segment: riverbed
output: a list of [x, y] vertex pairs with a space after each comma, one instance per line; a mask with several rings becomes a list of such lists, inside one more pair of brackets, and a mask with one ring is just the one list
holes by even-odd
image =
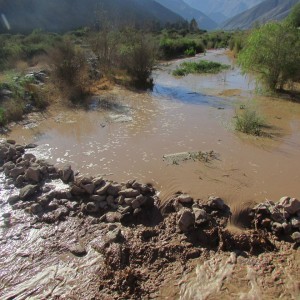
[[[29, 121], [11, 127], [9, 138], [16, 139], [20, 143], [37, 143], [37, 153], [51, 162], [61, 165], [70, 164], [83, 174], [95, 175], [99, 174], [116, 181], [126, 181], [133, 178], [151, 183], [161, 192], [160, 197], [166, 199], [177, 191], [183, 191], [197, 198], [206, 198], [211, 195], [220, 195], [229, 203], [242, 203], [266, 199], [278, 199], [283, 195], [299, 196], [300, 138], [300, 106], [293, 102], [259, 96], [256, 92], [255, 79], [242, 74], [232, 59], [227, 56], [224, 50], [216, 50], [188, 60], [206, 59], [221, 62], [230, 65], [230, 69], [214, 75], [190, 75], [180, 78], [175, 77], [170, 73], [184, 60], [179, 60], [160, 64], [153, 73], [154, 83], [153, 91], [143, 92], [129, 91], [117, 86], [112, 89], [92, 98], [88, 110], [62, 107], [51, 108], [45, 115], [34, 115], [29, 117]], [[270, 137], [253, 137], [236, 133], [233, 124], [235, 115], [244, 105], [254, 107], [263, 117], [269, 126], [268, 133]], [[190, 151], [214, 151], [217, 155], [215, 160], [209, 162], [197, 161], [189, 161], [171, 164], [164, 161], [164, 155]], [[103, 109], [102, 98], [114, 103], [108, 109]]]

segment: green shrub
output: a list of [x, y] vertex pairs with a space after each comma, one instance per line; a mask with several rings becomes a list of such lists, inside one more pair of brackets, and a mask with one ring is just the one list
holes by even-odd
[[185, 62], [179, 65], [181, 66], [175, 70], [171, 73], [175, 76], [183, 76], [192, 73], [192, 74], [199, 73], [197, 74], [204, 73], [216, 73], [220, 72], [229, 68], [229, 67], [230, 66], [219, 63], [210, 61], [206, 61], [202, 60], [198, 62]]
[[6, 122], [5, 109], [1, 107], [0, 108], [0, 126], [2, 126], [6, 124]]
[[235, 130], [248, 134], [260, 136], [262, 133], [262, 127], [265, 126], [265, 125], [261, 117], [257, 115], [256, 111], [248, 108], [247, 108], [240, 114], [236, 115], [235, 120]]
[[187, 56], [191, 57], [196, 55], [196, 50], [194, 48], [190, 48], [186, 50], [185, 51], [184, 53], [186, 57]]

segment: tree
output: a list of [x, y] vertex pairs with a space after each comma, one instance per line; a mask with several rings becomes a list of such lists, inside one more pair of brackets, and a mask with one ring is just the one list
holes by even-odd
[[195, 32], [199, 31], [199, 29], [197, 21], [193, 18], [190, 22], [189, 27], [189, 28], [191, 32]]
[[300, 76], [300, 31], [294, 27], [284, 23], [267, 23], [261, 27], [252, 31], [246, 42], [244, 49], [240, 53], [238, 61], [244, 72], [248, 72], [248, 71], [256, 73], [266, 86], [271, 90], [283, 89], [285, 84], [290, 81], [294, 81], [299, 80]]
[[300, 3], [299, 3], [295, 5], [286, 20], [288, 24], [294, 27], [300, 27]]

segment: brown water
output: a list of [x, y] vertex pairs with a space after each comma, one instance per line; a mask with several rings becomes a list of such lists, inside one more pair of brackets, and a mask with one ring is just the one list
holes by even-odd
[[[74, 168], [85, 174], [102, 174], [109, 178], [120, 181], [136, 178], [141, 181], [153, 183], [160, 192], [163, 199], [179, 190], [186, 192], [197, 198], [205, 198], [210, 195], [219, 195], [229, 202], [245, 202], [251, 200], [277, 199], [284, 195], [299, 196], [300, 164], [300, 105], [282, 100], [258, 97], [254, 93], [255, 86], [253, 81], [241, 74], [239, 70], [222, 51], [208, 52], [204, 58], [231, 64], [231, 69], [216, 75], [191, 75], [181, 78], [175, 78], [170, 73], [181, 61], [175, 61], [169, 64], [162, 65], [154, 72], [155, 86], [153, 92], [143, 93], [130, 92], [118, 87], [106, 93], [120, 105], [112, 111], [99, 110], [94, 100], [90, 110], [58, 108], [50, 110], [44, 117], [32, 116], [34, 122], [26, 126], [20, 125], [13, 126], [9, 137], [25, 143], [34, 142], [40, 146], [35, 150], [49, 160], [60, 164], [71, 163]], [[241, 103], [252, 103], [264, 115], [266, 120], [272, 127], [269, 131], [274, 138], [254, 138], [235, 133], [232, 126], [232, 118]], [[214, 150], [218, 155], [218, 159], [209, 163], [189, 161], [178, 165], [169, 165], [163, 161], [163, 155], [172, 153], [201, 150], [206, 151]]]

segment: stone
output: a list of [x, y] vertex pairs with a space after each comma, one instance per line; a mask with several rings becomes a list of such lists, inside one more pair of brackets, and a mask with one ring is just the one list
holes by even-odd
[[193, 227], [195, 223], [195, 216], [193, 212], [191, 210], [187, 209], [182, 209], [178, 214], [178, 225], [180, 230], [185, 233], [189, 231], [189, 229], [193, 228]]
[[99, 186], [103, 185], [104, 183], [104, 181], [102, 177], [97, 177], [93, 179], [92, 182], [96, 187]]
[[88, 184], [80, 186], [89, 194], [92, 195], [95, 189], [95, 187], [93, 183], [90, 183]]
[[98, 211], [98, 209], [97, 205], [93, 202], [90, 202], [86, 204], [86, 211], [90, 213], [94, 213]]
[[121, 185], [113, 184], [112, 185], [108, 187], [107, 192], [110, 195], [116, 197], [119, 195], [119, 191], [121, 190]]
[[276, 233], [278, 234], [282, 232], [283, 228], [283, 227], [281, 223], [273, 222], [272, 226], [272, 230]]
[[114, 204], [114, 200], [115, 200], [113, 196], [109, 195], [108, 197], [107, 195], [106, 201], [109, 206], [113, 206]]
[[290, 224], [291, 224], [293, 228], [300, 229], [300, 218], [298, 217], [293, 217], [292, 219], [291, 217]]
[[86, 249], [85, 248], [85, 247], [80, 244], [74, 244], [76, 245], [72, 245], [69, 247], [69, 251], [76, 256], [81, 257], [86, 255], [87, 253]]
[[136, 190], [140, 190], [142, 186], [141, 184], [136, 181], [132, 184], [132, 188]]
[[300, 243], [300, 232], [296, 232], [298, 231], [294, 232], [291, 236], [294, 241], [298, 243]]
[[38, 189], [39, 189], [37, 185], [29, 185], [31, 184], [27, 185], [21, 189], [19, 193], [19, 197], [23, 200], [26, 200], [33, 196], [33, 195], [37, 193]]
[[283, 197], [279, 200], [278, 204], [282, 206], [290, 215], [293, 215], [300, 211], [300, 201], [298, 199], [294, 198], [287, 197]]
[[109, 182], [105, 182], [104, 185], [97, 189], [95, 193], [98, 195], [102, 195], [106, 194], [107, 189], [111, 186], [111, 183]]
[[138, 199], [134, 199], [131, 204], [131, 205], [134, 210], [140, 207], [140, 201]]
[[38, 214], [42, 212], [43, 210], [41, 205], [37, 203], [35, 203], [31, 205], [30, 209], [32, 214]]
[[205, 224], [208, 220], [208, 215], [204, 209], [194, 208], [193, 207], [193, 211], [195, 216], [195, 223], [198, 225]]
[[35, 168], [31, 167], [27, 169], [25, 173], [25, 179], [30, 182], [39, 183], [42, 177], [41, 174], [40, 170], [37, 168]]
[[66, 165], [64, 168], [59, 171], [59, 175], [61, 179], [64, 183], [68, 183], [74, 180], [74, 171], [72, 170], [70, 165]]
[[261, 225], [265, 228], [269, 228], [271, 225], [271, 219], [267, 218], [266, 218], [262, 220]]
[[102, 202], [106, 200], [106, 196], [104, 195], [100, 196], [102, 195], [92, 195], [90, 198], [91, 201], [100, 202]]
[[283, 224], [282, 222], [282, 227], [284, 231], [285, 234], [289, 234], [292, 230], [292, 225], [290, 223], [284, 222]]
[[17, 195], [12, 195], [14, 196], [10, 196], [7, 201], [8, 201], [9, 204], [12, 205], [16, 204], [19, 200], [20, 202], [20, 197]]
[[76, 196], [80, 196], [84, 194], [85, 194], [85, 190], [75, 185], [73, 185], [70, 191], [72, 195]]
[[24, 175], [26, 170], [26, 168], [24, 167], [17, 167], [13, 168], [11, 171], [10, 169], [9, 176], [10, 176], [14, 178], [16, 178], [20, 175]]
[[31, 153], [25, 153], [23, 157], [23, 160], [28, 161], [35, 161], [36, 160], [36, 156]]
[[108, 232], [105, 237], [106, 244], [107, 243], [114, 243], [119, 242], [122, 238], [124, 236], [122, 236], [120, 228], [117, 228], [113, 230]]
[[16, 143], [16, 141], [12, 139], [8, 139], [7, 138], [6, 143], [13, 145], [17, 144]]
[[137, 190], [135, 190], [131, 188], [126, 188], [128, 189], [123, 190], [122, 189], [119, 193], [120, 196], [124, 196], [126, 198], [133, 198], [138, 196], [139, 194], [140, 196], [140, 192]]
[[32, 143], [30, 143], [26, 145], [25, 148], [26, 149], [32, 149], [37, 147], [39, 145]]
[[212, 196], [208, 198], [210, 199], [209, 200], [208, 205], [213, 208], [216, 209], [220, 210], [224, 210], [226, 206], [224, 202], [221, 198]]
[[182, 194], [177, 197], [178, 202], [184, 204], [184, 203], [189, 204], [193, 203], [193, 199], [188, 195], [186, 194]]
[[2, 216], [4, 219], [10, 218], [11, 217], [11, 213], [9, 212], [5, 213], [3, 213]]
[[132, 205], [132, 202], [136, 199], [134, 198], [125, 198], [124, 201], [126, 205]]
[[119, 222], [121, 217], [121, 214], [117, 212], [110, 212], [106, 213], [106, 222], [110, 223]]

